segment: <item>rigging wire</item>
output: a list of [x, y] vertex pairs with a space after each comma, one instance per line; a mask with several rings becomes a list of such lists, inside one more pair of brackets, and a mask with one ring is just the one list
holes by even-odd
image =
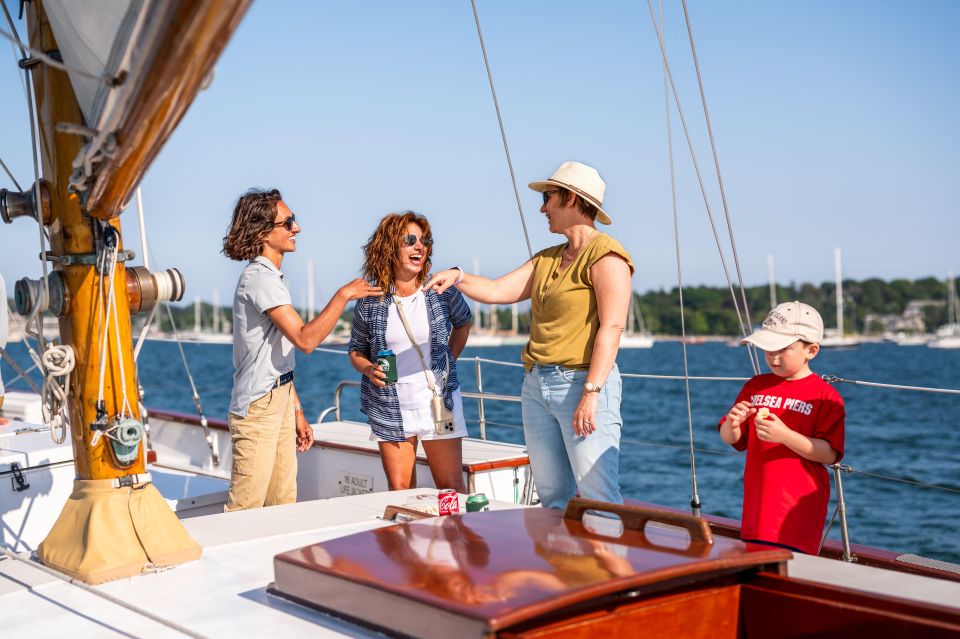
[[22, 188], [10, 170], [7, 166], [5, 162], [0, 157], [0, 165], [6, 173], [18, 191], [22, 191]]
[[[735, 238], [719, 161], [716, 143], [706, 98], [700, 66], [686, 0], [681, 0], [694, 64], [705, 121], [712, 152], [729, 238], [744, 310], [749, 328], [751, 315], [749, 310]], [[748, 351], [751, 357], [756, 359], [757, 369], [759, 369], [759, 356], [754, 345], [747, 343]], [[743, 336], [747, 336], [746, 331]]]
[[[866, 470], [862, 470], [844, 465], [844, 472], [854, 475], [860, 475], [880, 480], [891, 481], [915, 486], [921, 488], [932, 489], [954, 494], [960, 494], [960, 489], [933, 483], [919, 481]], [[688, 445], [675, 443], [654, 441], [623, 437], [620, 442], [632, 445], [667, 449], [679, 451], [688, 451]], [[707, 454], [726, 457], [739, 457], [743, 454], [737, 452], [699, 447], [696, 447], [695, 451]], [[519, 425], [484, 419], [486, 425], [522, 431], [523, 427]], [[480, 419], [468, 418], [467, 423], [479, 423]], [[829, 464], [823, 466], [829, 468]]]
[[9, 365], [18, 373], [18, 376], [6, 384], [8, 387], [21, 378], [37, 394], [41, 394], [41, 388], [33, 379], [28, 376], [29, 372], [39, 367], [36, 363], [25, 371], [18, 363], [7, 351], [4, 347], [0, 347], [0, 357], [6, 360]]
[[[724, 252], [719, 236], [711, 207], [697, 158], [692, 139], [680, 101], [679, 96], [672, 74], [663, 40], [658, 28], [651, 0], [647, 0], [647, 4], [659, 44], [664, 65], [670, 84], [673, 97], [684, 132], [693, 166], [701, 192], [723, 270], [742, 332], [746, 333], [745, 322], [742, 309], [734, 291], [732, 281]], [[755, 374], [760, 374], [759, 362], [751, 359]]]
[[204, 431], [206, 441], [211, 455], [211, 459], [214, 466], [219, 466], [219, 456], [214, 442], [213, 435], [209, 429], [208, 424], [208, 420], [205, 414], [196, 385], [188, 365], [183, 346], [176, 328], [174, 317], [169, 303], [164, 302], [163, 304], [167, 311], [179, 352], [192, 392], [192, 397], [195, 407], [200, 419], [200, 424]]
[[51, 67], [94, 80], [103, 85], [109, 87], [113, 87], [118, 85], [118, 80], [115, 78], [106, 74], [97, 75], [78, 68], [69, 66], [47, 54], [44, 52], [22, 43], [13, 24], [9, 13], [6, 9], [5, 3], [3, 3], [5, 11], [7, 14], [13, 35], [0, 28], [0, 36], [12, 42], [15, 42], [20, 48], [24, 59], [26, 59], [26, 52], [29, 51], [31, 55], [31, 59], [35, 59]]
[[[140, 236], [143, 265], [149, 272], [149, 256], [147, 235], [146, 230], [141, 188], [139, 185], [136, 190], [136, 195], [137, 213], [140, 232]], [[155, 304], [151, 309], [142, 329], [134, 350], [134, 363], [138, 360], [139, 355], [147, 334], [151, 326], [157, 312], [159, 305]]]
[[[664, 87], [664, 96], [668, 159], [671, 188], [672, 215], [674, 231], [675, 251], [680, 313], [685, 394], [688, 426], [691, 481], [692, 492], [690, 505], [695, 515], [699, 515], [702, 504], [699, 497], [697, 482], [694, 437], [693, 433], [692, 404], [690, 386], [683, 292], [683, 282], [681, 260], [680, 238], [676, 188], [675, 167], [672, 140], [672, 128], [670, 114], [669, 89], [665, 67], [663, 77]], [[660, 19], [658, 34], [665, 39], [662, 0], [659, 1]]]
[[[49, 300], [48, 261], [42, 257], [46, 254], [45, 237], [45, 230], [41, 215], [40, 176], [36, 118], [33, 101], [33, 88], [29, 78], [29, 70], [24, 67], [24, 85], [30, 125], [31, 150], [33, 158], [34, 182], [32, 186], [36, 217], [39, 231], [40, 254], [43, 276], [44, 299]], [[0, 3], [14, 38], [3, 32], [20, 49], [22, 57], [26, 57], [25, 47], [30, 48], [22, 42], [17, 31], [11, 15], [4, 1]], [[37, 337], [41, 350], [45, 350], [46, 344], [43, 333], [43, 319], [42, 312], [38, 314], [37, 325]]]
[[532, 247], [528, 232], [518, 187], [501, 112], [497, 96], [493, 77], [482, 33], [475, 0], [470, 0], [475, 20], [476, 28], [481, 48], [491, 93], [495, 108], [507, 162], [520, 217], [529, 257], [533, 257]]
[[960, 390], [930, 387], [922, 387], [881, 383], [863, 381], [847, 379], [832, 375], [825, 374], [821, 376], [824, 381], [828, 383], [849, 383], [868, 387], [925, 392], [952, 394], [956, 394], [960, 395]]

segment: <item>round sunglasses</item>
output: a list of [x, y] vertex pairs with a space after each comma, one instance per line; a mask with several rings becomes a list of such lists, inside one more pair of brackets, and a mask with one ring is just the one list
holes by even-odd
[[433, 243], [432, 236], [428, 235], [422, 237], [414, 234], [406, 234], [401, 239], [401, 243], [403, 246], [410, 247], [414, 246], [419, 240], [424, 247], [431, 247]]

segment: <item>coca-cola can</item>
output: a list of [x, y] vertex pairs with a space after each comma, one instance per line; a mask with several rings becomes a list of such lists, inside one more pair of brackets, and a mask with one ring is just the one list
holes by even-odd
[[458, 495], [455, 489], [444, 489], [439, 491], [438, 496], [438, 505], [439, 515], [443, 516], [451, 514], [457, 514], [460, 512]]

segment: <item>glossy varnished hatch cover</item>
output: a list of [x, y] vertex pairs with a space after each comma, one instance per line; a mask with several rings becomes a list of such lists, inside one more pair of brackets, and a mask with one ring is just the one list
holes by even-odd
[[[610, 529], [609, 522], [598, 517], [583, 519], [584, 510], [597, 506], [606, 509], [610, 505], [574, 499], [566, 512], [539, 508], [496, 511], [430, 518], [377, 529], [301, 548], [275, 556], [275, 593], [390, 631], [417, 637], [481, 637], [523, 622], [564, 611], [583, 611], [592, 599], [622, 592], [657, 592], [674, 586], [784, 562], [791, 556], [784, 550], [749, 545], [727, 538], [712, 539], [706, 523], [692, 517], [628, 506], [613, 507], [625, 523], [622, 535], [614, 538], [597, 532]], [[651, 520], [682, 526], [645, 525]]]

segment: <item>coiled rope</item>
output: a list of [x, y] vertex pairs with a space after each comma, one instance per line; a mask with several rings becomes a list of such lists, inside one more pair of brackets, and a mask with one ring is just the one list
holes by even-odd
[[75, 352], [71, 346], [59, 344], [50, 344], [41, 357], [45, 373], [41, 396], [42, 403], [41, 408], [44, 421], [50, 426], [51, 438], [56, 445], [64, 442], [66, 438], [68, 420], [66, 416], [66, 409], [70, 385], [70, 376], [75, 367]]
[[32, 310], [25, 320], [27, 334], [35, 336], [41, 345], [42, 353], [38, 355], [28, 344], [28, 352], [43, 376], [42, 386], [39, 388], [26, 377], [26, 371], [16, 367], [21, 376], [41, 397], [41, 409], [44, 421], [50, 426], [51, 438], [55, 444], [62, 444], [66, 438], [66, 431], [69, 420], [66, 410], [70, 375], [75, 366], [75, 353], [71, 346], [52, 342], [44, 343], [39, 332], [33, 333], [29, 328], [33, 323], [42, 326], [43, 311], [48, 305], [47, 297], [49, 289], [40, 282], [28, 279], [23, 281], [26, 295]]

